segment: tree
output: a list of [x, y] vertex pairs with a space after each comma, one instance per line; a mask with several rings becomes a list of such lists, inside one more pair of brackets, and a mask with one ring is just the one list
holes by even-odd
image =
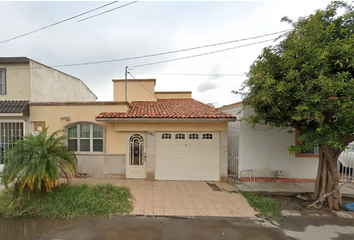
[[338, 189], [339, 176], [337, 170], [337, 161], [340, 154], [350, 142], [354, 141], [354, 17], [353, 6], [343, 2], [333, 1], [325, 9], [319, 10], [308, 16], [302, 17], [295, 21], [285, 17], [281, 20], [292, 25], [293, 29], [280, 37], [281, 41], [277, 45], [264, 48], [261, 54], [251, 66], [245, 82], [241, 89], [243, 97], [244, 106], [254, 108], [254, 114], [247, 119], [253, 126], [257, 124], [266, 124], [291, 131], [295, 129], [301, 131], [300, 144], [287, 149], [292, 153], [302, 150], [307, 150], [318, 145], [320, 150], [318, 170], [313, 199], [317, 199], [324, 194], [334, 191], [334, 193], [326, 198], [329, 208], [337, 209], [342, 206], [342, 199]]
[[64, 173], [68, 182], [75, 174], [77, 167], [77, 160], [73, 151], [63, 144], [63, 141], [67, 139], [65, 135], [58, 136], [61, 131], [56, 131], [47, 137], [47, 129], [36, 135], [31, 134], [20, 139], [14, 141], [13, 146], [5, 153], [3, 158], [5, 165], [3, 173], [2, 181], [6, 188], [8, 188], [10, 184], [15, 183], [19, 188], [20, 194], [24, 188], [28, 188], [32, 191], [38, 192], [41, 196], [46, 192], [51, 192], [53, 188], [57, 186], [60, 175], [60, 171]]

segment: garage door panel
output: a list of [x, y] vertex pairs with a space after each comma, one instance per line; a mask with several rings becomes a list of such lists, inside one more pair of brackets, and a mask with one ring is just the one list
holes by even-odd
[[[219, 180], [219, 132], [211, 132], [212, 136], [212, 139], [201, 139], [204, 133], [198, 132], [193, 132], [195, 137], [197, 133], [199, 137], [198, 139], [189, 139], [189, 132], [165, 132], [161, 133], [156, 133], [156, 147], [155, 178], [157, 180], [211, 180], [215, 181]], [[162, 133], [170, 133], [173, 139], [162, 139]], [[185, 134], [186, 139], [174, 139], [177, 133]]]

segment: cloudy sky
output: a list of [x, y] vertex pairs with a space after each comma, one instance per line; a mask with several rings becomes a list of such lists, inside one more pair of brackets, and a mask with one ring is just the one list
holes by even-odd
[[[10, 57], [25, 56], [49, 66], [94, 62], [142, 56], [179, 50], [254, 37], [290, 29], [289, 25], [279, 21], [284, 15], [294, 19], [313, 13], [317, 9], [326, 7], [330, 1], [284, 1], [194, 1], [139, 1], [128, 6], [79, 22], [79, 20], [120, 6], [131, 2], [117, 2], [106, 7], [63, 23], [23, 37], [0, 44], [0, 57]], [[244, 75], [265, 46], [276, 44], [272, 41], [250, 45], [250, 44], [273, 39], [280, 34], [260, 38], [158, 56], [139, 59], [87, 65], [55, 68], [81, 79], [98, 97], [99, 102], [113, 100], [113, 88], [112, 79], [124, 79], [125, 67], [129, 66], [129, 71], [136, 79], [157, 78], [156, 91], [193, 91], [192, 97], [205, 103], [216, 103], [218, 107], [242, 100], [230, 91], [239, 89], [246, 76]], [[32, 2], [0, 1], [0, 42], [77, 15], [109, 3], [105, 1], [47, 2]], [[170, 60], [229, 49], [231, 50], [173, 61]], [[163, 61], [170, 62], [142, 66], [138, 66]]]

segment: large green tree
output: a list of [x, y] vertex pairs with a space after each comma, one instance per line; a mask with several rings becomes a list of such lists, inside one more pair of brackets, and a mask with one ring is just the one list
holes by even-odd
[[74, 176], [77, 168], [77, 159], [74, 152], [64, 145], [64, 142], [68, 137], [59, 134], [63, 131], [57, 131], [48, 136], [47, 135], [47, 130], [45, 130], [36, 135], [31, 134], [22, 138], [24, 139], [15, 140], [12, 147], [6, 152], [3, 158], [5, 165], [3, 172], [2, 182], [7, 189], [11, 184], [17, 184], [20, 194], [24, 188], [26, 188], [37, 193], [42, 196], [45, 192], [51, 192], [53, 188], [57, 186], [60, 175], [60, 172], [63, 172], [68, 180]]
[[337, 170], [337, 161], [340, 154], [350, 142], [354, 141], [354, 17], [353, 6], [345, 2], [333, 1], [325, 9], [316, 11], [312, 14], [294, 21], [286, 17], [281, 20], [292, 25], [293, 29], [280, 37], [278, 44], [264, 48], [260, 56], [251, 66], [246, 81], [241, 90], [245, 107], [250, 107], [254, 109], [254, 114], [247, 119], [253, 126], [257, 124], [267, 124], [274, 127], [299, 130], [303, 134], [299, 137], [300, 145], [288, 147], [291, 153], [312, 148], [318, 145], [320, 150], [318, 170], [313, 199], [317, 199], [325, 194], [334, 191], [326, 200], [330, 208], [339, 209], [342, 205], [342, 199], [338, 189], [339, 176]]

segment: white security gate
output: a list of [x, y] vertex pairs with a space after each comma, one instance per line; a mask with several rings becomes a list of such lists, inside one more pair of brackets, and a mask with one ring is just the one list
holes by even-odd
[[155, 137], [156, 142], [155, 169], [155, 180], [195, 180], [216, 181], [220, 181], [219, 163], [220, 165], [220, 136], [219, 132], [156, 132]]
[[353, 173], [354, 167], [354, 152], [351, 152], [343, 151], [340, 155], [338, 159], [338, 171], [340, 180], [345, 181], [349, 181], [347, 180], [354, 182], [354, 171]]
[[24, 134], [24, 126], [23, 122], [0, 122], [0, 164], [3, 163], [2, 158], [3, 158], [3, 154], [12, 146], [13, 146], [13, 141], [22, 138]]
[[231, 135], [229, 135], [228, 138], [228, 162], [228, 178], [234, 180], [236, 180], [238, 176], [238, 169], [239, 149], [239, 136]]

